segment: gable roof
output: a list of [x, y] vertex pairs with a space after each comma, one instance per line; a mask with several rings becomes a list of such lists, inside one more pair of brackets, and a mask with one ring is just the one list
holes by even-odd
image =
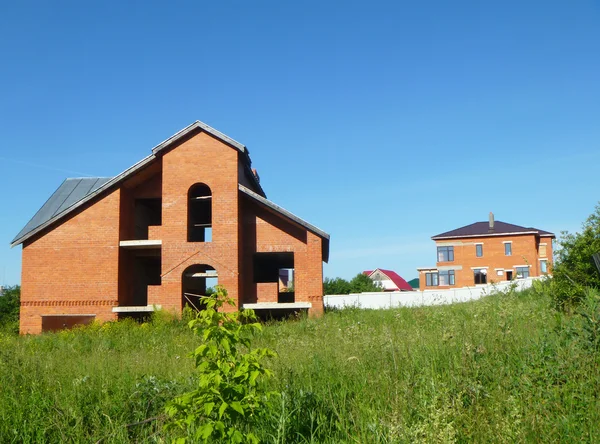
[[329, 247], [330, 235], [320, 229], [288, 211], [262, 196], [241, 184], [238, 185], [240, 191], [254, 200], [281, 215], [310, 231], [323, 239], [323, 260], [328, 263], [329, 251]]
[[455, 238], [492, 236], [524, 234], [535, 234], [541, 236], [556, 237], [553, 233], [542, 230], [536, 228], [520, 226], [499, 221], [494, 221], [494, 229], [490, 231], [489, 226], [489, 222], [478, 222], [461, 227], [457, 229], [445, 232], [432, 237], [431, 239], [436, 240]]
[[382, 269], [378, 268], [372, 271], [371, 270], [362, 272], [370, 277], [376, 272], [379, 271], [391, 280], [396, 286], [399, 290], [408, 291], [412, 291], [413, 289], [403, 278], [394, 271], [390, 270]]
[[196, 121], [159, 144], [152, 149], [152, 153], [118, 175], [112, 178], [90, 178], [66, 179], [42, 207], [11, 242], [11, 247], [21, 244], [45, 228], [66, 216], [77, 208], [131, 176], [149, 164], [157, 158], [158, 153], [175, 144], [196, 130], [203, 131], [210, 134], [221, 141], [245, 154], [245, 171], [263, 197], [265, 194], [256, 177], [250, 170], [251, 161], [247, 147], [200, 121]]

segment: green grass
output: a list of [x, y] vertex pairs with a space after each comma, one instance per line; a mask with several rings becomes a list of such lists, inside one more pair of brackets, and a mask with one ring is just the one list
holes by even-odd
[[[376, 311], [351, 309], [327, 313], [322, 319], [303, 319], [267, 325], [255, 344], [275, 349], [280, 356], [268, 363], [277, 376], [268, 383], [281, 394], [269, 417], [256, 425], [255, 432], [266, 442], [388, 443], [403, 442], [514, 442], [599, 441], [600, 437], [600, 357], [596, 338], [589, 328], [593, 323], [581, 316], [557, 314], [547, 296], [529, 292], [488, 297], [478, 301], [450, 306]], [[142, 424], [134, 424], [160, 415], [166, 400], [193, 387], [193, 364], [187, 355], [199, 341], [183, 324], [162, 319], [150, 324], [119, 323], [33, 337], [0, 336], [0, 442], [163, 442], [171, 439], [162, 429], [161, 419]]]

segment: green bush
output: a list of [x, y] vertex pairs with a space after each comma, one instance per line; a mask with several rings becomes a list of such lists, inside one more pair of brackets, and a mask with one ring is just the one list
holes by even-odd
[[255, 322], [257, 318], [252, 309], [232, 312], [221, 312], [225, 303], [235, 307], [235, 302], [227, 296], [226, 289], [217, 285], [215, 295], [201, 298], [200, 302], [205, 308], [198, 313], [197, 318], [190, 321], [188, 326], [201, 338], [201, 343], [192, 354], [197, 371], [197, 388], [178, 397], [167, 406], [167, 413], [172, 419], [168, 425], [169, 429], [180, 428], [185, 434], [177, 442], [194, 442], [251, 443], [256, 444], [260, 441], [252, 429], [263, 416], [268, 416], [270, 409], [269, 398], [272, 393], [264, 390], [262, 380], [273, 375], [261, 362], [266, 358], [275, 356], [274, 352], [266, 348], [251, 348], [251, 340], [255, 333], [261, 331], [261, 325]]
[[20, 294], [20, 286], [6, 287], [0, 295], [0, 331], [19, 333]]
[[552, 272], [553, 276], [551, 292], [556, 306], [562, 309], [569, 309], [580, 303], [586, 297], [586, 288], [600, 288], [600, 274], [595, 266], [592, 255], [600, 252], [600, 205], [597, 205], [594, 211], [583, 224], [580, 232], [574, 233], [563, 232], [557, 242], [558, 247], [555, 253], [556, 259]]

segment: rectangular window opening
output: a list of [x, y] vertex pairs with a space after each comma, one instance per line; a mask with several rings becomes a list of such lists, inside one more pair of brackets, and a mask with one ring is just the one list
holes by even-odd
[[547, 261], [543, 260], [544, 261], [540, 261], [540, 269], [541, 273], [547, 274], [546, 273], [548, 272], [547, 265]]
[[147, 240], [149, 235], [149, 226], [160, 226], [162, 223], [162, 200], [159, 198], [151, 198], [147, 199], [135, 199], [134, 204], [134, 235], [136, 240]]
[[474, 282], [476, 285], [481, 284], [487, 284], [487, 270], [483, 269], [478, 269], [474, 270]]
[[426, 273], [426, 286], [438, 286], [439, 280], [439, 276], [437, 272], [433, 272], [431, 273]]
[[524, 279], [529, 277], [530, 276], [529, 267], [516, 267], [516, 278], [519, 279]]
[[447, 262], [454, 261], [454, 247], [452, 246], [448, 246], [450, 247], [444, 246], [446, 247], [438, 247], [437, 250], [438, 258], [438, 262]]
[[455, 285], [455, 271], [453, 270], [442, 270], [444, 271], [439, 271], [439, 286], [450, 286]]
[[476, 244], [476, 256], [478, 257], [482, 257], [483, 255], [483, 244]]
[[[254, 283], [277, 283], [277, 303], [291, 303], [295, 302], [295, 290], [294, 279], [295, 275], [294, 264], [294, 252], [276, 252], [272, 253], [255, 253], [253, 258], [254, 272]], [[269, 299], [269, 294], [265, 296]]]
[[506, 242], [505, 244], [504, 242], [505, 256], [511, 256], [512, 254], [512, 243], [508, 242]]

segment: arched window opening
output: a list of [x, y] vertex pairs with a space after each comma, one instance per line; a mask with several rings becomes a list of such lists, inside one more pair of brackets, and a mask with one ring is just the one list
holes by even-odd
[[188, 242], [210, 242], [212, 239], [212, 194], [210, 189], [207, 185], [199, 183], [194, 185], [189, 189], [188, 196]]
[[194, 309], [202, 310], [204, 306], [201, 301], [203, 296], [209, 296], [213, 293], [215, 288], [218, 284], [218, 278], [217, 271], [209, 265], [203, 264], [189, 266], [182, 274], [182, 308], [189, 306]]

